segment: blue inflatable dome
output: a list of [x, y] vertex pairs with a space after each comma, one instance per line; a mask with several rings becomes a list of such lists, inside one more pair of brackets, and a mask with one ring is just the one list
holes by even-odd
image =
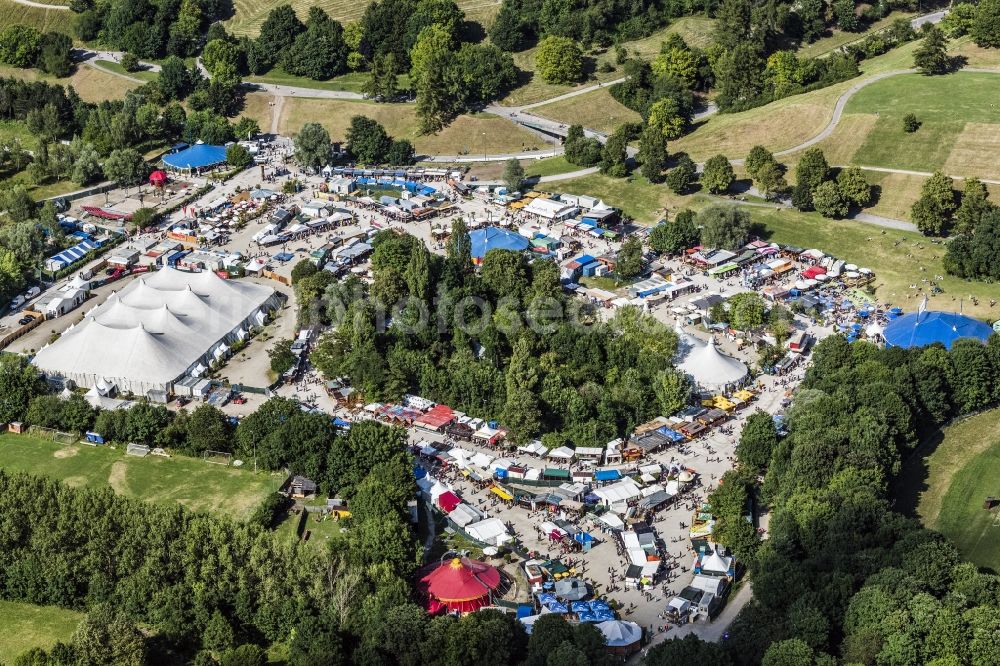
[[162, 160], [168, 166], [175, 169], [199, 169], [218, 165], [226, 162], [226, 146], [203, 144], [197, 144], [188, 148], [164, 156]]
[[927, 311], [920, 313], [909, 313], [892, 320], [886, 327], [883, 334], [887, 345], [905, 348], [918, 347], [939, 343], [950, 349], [953, 343], [960, 338], [974, 338], [985, 342], [993, 332], [990, 326], [973, 318], [957, 313]]
[[475, 230], [470, 232], [471, 254], [473, 258], [481, 259], [489, 250], [500, 249], [515, 251], [523, 251], [529, 247], [529, 241], [520, 235], [501, 228], [491, 226], [484, 229]]

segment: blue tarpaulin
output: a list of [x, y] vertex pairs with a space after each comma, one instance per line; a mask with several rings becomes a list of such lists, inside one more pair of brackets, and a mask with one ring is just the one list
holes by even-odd
[[657, 429], [657, 432], [669, 438], [673, 442], [680, 442], [685, 440], [685, 437], [680, 433], [665, 426], [664, 426]]
[[596, 470], [594, 474], [594, 479], [597, 481], [611, 481], [619, 479], [621, 475], [618, 469], [606, 469], [604, 470]]
[[534, 614], [534, 608], [529, 604], [519, 604], [517, 608], [516, 617], [519, 619], [530, 616]]
[[576, 542], [583, 544], [591, 543], [595, 540], [589, 533], [585, 532], [577, 532], [573, 537]]
[[69, 266], [84, 258], [90, 252], [97, 249], [99, 245], [89, 240], [85, 240], [51, 257], [48, 261], [54, 264], [58, 264], [62, 267]]

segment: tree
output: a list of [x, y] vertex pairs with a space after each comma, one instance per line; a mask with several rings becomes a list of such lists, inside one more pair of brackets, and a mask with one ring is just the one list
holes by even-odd
[[215, 39], [207, 43], [202, 52], [201, 61], [204, 66], [213, 77], [221, 75], [225, 76], [238, 70], [241, 56], [241, 51], [238, 44], [227, 39]]
[[133, 212], [130, 222], [132, 228], [138, 230], [144, 230], [154, 225], [159, 218], [159, 214], [154, 208], [144, 207]]
[[302, 259], [292, 268], [291, 277], [293, 286], [303, 279], [315, 274], [319, 270], [316, 265], [310, 259]]
[[653, 387], [660, 412], [673, 414], [686, 406], [689, 402], [691, 391], [691, 387], [684, 374], [674, 369], [665, 369], [656, 374]]
[[289, 49], [283, 52], [280, 59], [283, 69], [290, 74], [309, 77], [314, 80], [325, 80], [347, 71], [348, 46], [345, 41], [343, 27], [338, 21], [332, 20], [322, 8], [314, 6], [310, 8], [305, 31], [298, 35]]
[[4, 28], [0, 33], [0, 62], [19, 68], [28, 68], [34, 66], [39, 55], [41, 43], [41, 34], [37, 28], [14, 23]]
[[762, 662], [763, 666], [814, 666], [814, 651], [810, 646], [800, 639], [788, 639], [773, 643], [768, 647]]
[[519, 11], [511, 0], [504, 0], [501, 4], [494, 21], [489, 30], [489, 37], [493, 44], [506, 51], [516, 51], [524, 38], [523, 22]]
[[230, 451], [232, 447], [232, 430], [229, 424], [228, 417], [220, 410], [212, 405], [201, 404], [191, 414], [188, 422], [187, 447], [190, 452], [199, 455], [205, 451]]
[[604, 144], [601, 155], [601, 172], [614, 177], [624, 177], [627, 173], [626, 163], [627, 159], [627, 146], [632, 137], [632, 129], [627, 123], [618, 126]]
[[808, 184], [804, 182], [797, 182], [791, 192], [791, 202], [794, 207], [801, 211], [809, 211], [813, 209], [813, 199], [811, 190]]
[[65, 77], [71, 73], [73, 65], [70, 55], [73, 45], [70, 37], [60, 32], [51, 31], [43, 34], [40, 41], [40, 53], [38, 57], [38, 66], [44, 71], [58, 77]]
[[700, 239], [699, 231], [694, 222], [694, 212], [686, 209], [679, 212], [672, 221], [663, 221], [653, 228], [650, 234], [649, 242], [652, 249], [660, 253], [678, 254], [698, 243]]
[[955, 208], [955, 193], [952, 187], [952, 179], [940, 172], [936, 172], [923, 184], [920, 198], [914, 203], [911, 209], [911, 219], [921, 232], [927, 235], [942, 235], [945, 231]]
[[1000, 0], [983, 0], [977, 5], [970, 32], [974, 42], [981, 47], [996, 48], [1000, 47]]
[[363, 90], [366, 96], [377, 101], [392, 101], [398, 93], [398, 81], [399, 67], [395, 52], [375, 56], [370, 70], [370, 74], [364, 85]]
[[392, 140], [382, 125], [375, 120], [362, 116], [353, 116], [346, 134], [347, 148], [359, 163], [374, 164], [383, 162], [392, 144]]
[[913, 133], [917, 131], [921, 124], [916, 115], [912, 113], [907, 113], [903, 119], [903, 128], [906, 133]]
[[659, 183], [664, 181], [663, 170], [667, 160], [667, 143], [663, 131], [658, 127], [648, 124], [641, 136], [638, 160], [641, 164], [641, 174], [652, 183]]
[[988, 200], [988, 192], [986, 186], [976, 178], [967, 178], [965, 181], [960, 203], [955, 215], [955, 231], [962, 234], [969, 234], [973, 233], [986, 214], [994, 210], [995, 206]]
[[282, 374], [293, 367], [296, 362], [296, 358], [291, 349], [292, 344], [292, 340], [279, 340], [274, 345], [267, 353], [270, 359], [270, 369], [278, 375]]
[[331, 141], [328, 131], [318, 123], [305, 123], [295, 138], [295, 156], [301, 165], [309, 167], [318, 168], [326, 164], [330, 158]]
[[508, 431], [511, 441], [518, 444], [524, 443], [537, 434], [541, 425], [541, 415], [535, 390], [538, 380], [538, 374], [528, 337], [520, 337], [514, 346], [509, 366], [506, 372], [506, 399], [503, 411], [503, 422], [508, 425]]
[[574, 83], [582, 77], [582, 53], [578, 44], [570, 38], [554, 35], [550, 35], [539, 43], [536, 53], [536, 67], [543, 80], [549, 83], [564, 84]]
[[675, 167], [668, 172], [666, 178], [666, 185], [676, 194], [685, 194], [696, 181], [697, 177], [696, 164], [684, 153], [677, 161]]
[[88, 665], [111, 664], [126, 666], [141, 666], [146, 663], [146, 649], [145, 638], [137, 628], [128, 621], [124, 613], [116, 613], [105, 607], [101, 607], [91, 610], [74, 633], [72, 643], [79, 663]]
[[677, 139], [681, 137], [685, 130], [688, 122], [688, 118], [681, 109], [676, 99], [672, 97], [665, 97], [650, 105], [648, 115], [647, 124], [661, 133], [665, 139]]
[[757, 174], [754, 179], [756, 186], [765, 199], [784, 193], [788, 187], [784, 177], [784, 167], [773, 160], [764, 164], [758, 169]]
[[920, 46], [914, 52], [914, 66], [922, 73], [926, 75], [942, 74], [948, 72], [951, 67], [951, 62], [947, 52], [947, 39], [941, 29], [932, 24], [926, 31]]
[[253, 157], [247, 149], [242, 145], [237, 142], [227, 147], [226, 152], [226, 162], [235, 169], [241, 170], [250, 166], [253, 162]]
[[523, 183], [525, 177], [525, 173], [523, 168], [519, 161], [515, 158], [511, 158], [506, 161], [501, 178], [510, 192], [519, 191]]
[[454, 75], [452, 46], [452, 36], [442, 25], [432, 24], [421, 31], [410, 53], [411, 64], [410, 75], [411, 83], [417, 94], [417, 112], [423, 133], [433, 133], [443, 128], [455, 114], [458, 106], [458, 91], [452, 88], [449, 78]]
[[705, 164], [702, 176], [701, 181], [708, 191], [714, 194], [720, 194], [728, 190], [736, 178], [732, 167], [728, 160], [725, 156], [720, 154], [709, 158]]
[[125, 187], [139, 183], [146, 174], [146, 165], [140, 153], [133, 148], [121, 148], [113, 151], [105, 161], [103, 168], [106, 177]]
[[297, 36], [305, 30], [305, 26], [299, 19], [290, 5], [284, 4], [272, 9], [261, 27], [259, 35], [256, 41], [260, 57], [268, 64], [265, 70], [280, 60], [283, 53], [290, 48], [295, 41]]
[[729, 323], [734, 329], [742, 331], [750, 331], [760, 328], [764, 323], [764, 317], [766, 306], [762, 298], [756, 292], [744, 292], [733, 295], [729, 300]]
[[650, 649], [644, 661], [647, 666], [675, 666], [679, 664], [711, 664], [715, 666], [731, 666], [732, 662], [728, 652], [719, 644], [703, 641], [693, 634], [689, 634], [682, 639], [671, 638], [660, 643]]
[[776, 161], [772, 153], [762, 146], [758, 145], [752, 148], [747, 155], [744, 161], [744, 166], [747, 173], [755, 180], [760, 169], [766, 165]]
[[939, 25], [948, 37], [953, 38], [958, 38], [970, 33], [977, 14], [978, 5], [971, 3], [959, 3], [950, 8], [949, 12], [944, 16]]
[[240, 140], [250, 140], [259, 135], [261, 131], [259, 125], [255, 119], [245, 116], [241, 116], [233, 127], [233, 134]]
[[564, 144], [564, 155], [567, 161], [578, 166], [592, 166], [601, 161], [602, 145], [596, 138], [587, 138], [581, 125], [571, 125], [568, 129]]
[[848, 167], [841, 170], [838, 174], [836, 180], [837, 186], [844, 198], [851, 204], [861, 207], [865, 207], [871, 202], [872, 194], [871, 187], [867, 182], [860, 168], [856, 167]]
[[176, 56], [170, 56], [162, 63], [159, 76], [157, 78], [157, 84], [167, 100], [180, 100], [186, 98], [193, 86], [192, 76], [182, 59]]
[[413, 164], [415, 160], [415, 150], [413, 144], [406, 139], [393, 140], [386, 154], [385, 158], [388, 164], [396, 166], [405, 166]]
[[737, 457], [741, 465], [745, 465], [755, 473], [764, 470], [770, 462], [772, 454], [778, 444], [778, 436], [773, 417], [769, 414], [761, 410], [757, 410], [747, 418], [742, 430], [736, 450]]
[[836, 18], [838, 26], [846, 32], [855, 32], [862, 29], [863, 24], [857, 14], [857, 9], [854, 0], [835, 0], [832, 4], [833, 13]]
[[703, 209], [697, 214], [697, 223], [702, 227], [701, 234], [701, 241], [703, 245], [710, 248], [734, 251], [745, 245], [749, 237], [750, 225], [750, 215], [745, 210], [732, 206], [713, 205]]
[[642, 244], [638, 237], [631, 236], [622, 243], [617, 255], [615, 272], [621, 278], [626, 280], [638, 276], [641, 272], [643, 267]]
[[802, 184], [809, 188], [810, 194], [814, 193], [816, 189], [822, 182], [826, 180], [829, 172], [829, 166], [825, 157], [821, 149], [817, 148], [810, 148], [802, 156], [796, 168], [796, 184]]
[[222, 652], [230, 649], [234, 647], [235, 641], [234, 631], [227, 619], [217, 609], [209, 619], [202, 635], [202, 645], [205, 649], [217, 652]]
[[837, 219], [841, 218], [847, 214], [849, 207], [849, 202], [842, 194], [836, 182], [832, 181], [824, 181], [813, 191], [813, 204], [817, 212], [826, 217]]

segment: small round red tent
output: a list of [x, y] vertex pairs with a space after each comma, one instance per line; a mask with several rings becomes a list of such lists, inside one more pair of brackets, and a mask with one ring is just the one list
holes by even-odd
[[156, 170], [151, 173], [149, 177], [149, 183], [155, 187], [163, 187], [167, 183], [168, 177], [164, 171], [160, 170]]
[[427, 607], [430, 612], [470, 612], [490, 604], [490, 595], [500, 584], [500, 573], [496, 568], [483, 562], [464, 558], [454, 558], [435, 567], [432, 571], [421, 578], [421, 586], [427, 595]]

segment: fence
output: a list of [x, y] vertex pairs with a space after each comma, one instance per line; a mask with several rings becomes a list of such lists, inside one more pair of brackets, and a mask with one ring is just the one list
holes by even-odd
[[39, 317], [34, 318], [32, 322], [21, 327], [4, 337], [0, 339], [0, 350], [4, 349], [16, 340], [25, 335], [40, 325], [45, 321], [44, 317], [39, 316]]

